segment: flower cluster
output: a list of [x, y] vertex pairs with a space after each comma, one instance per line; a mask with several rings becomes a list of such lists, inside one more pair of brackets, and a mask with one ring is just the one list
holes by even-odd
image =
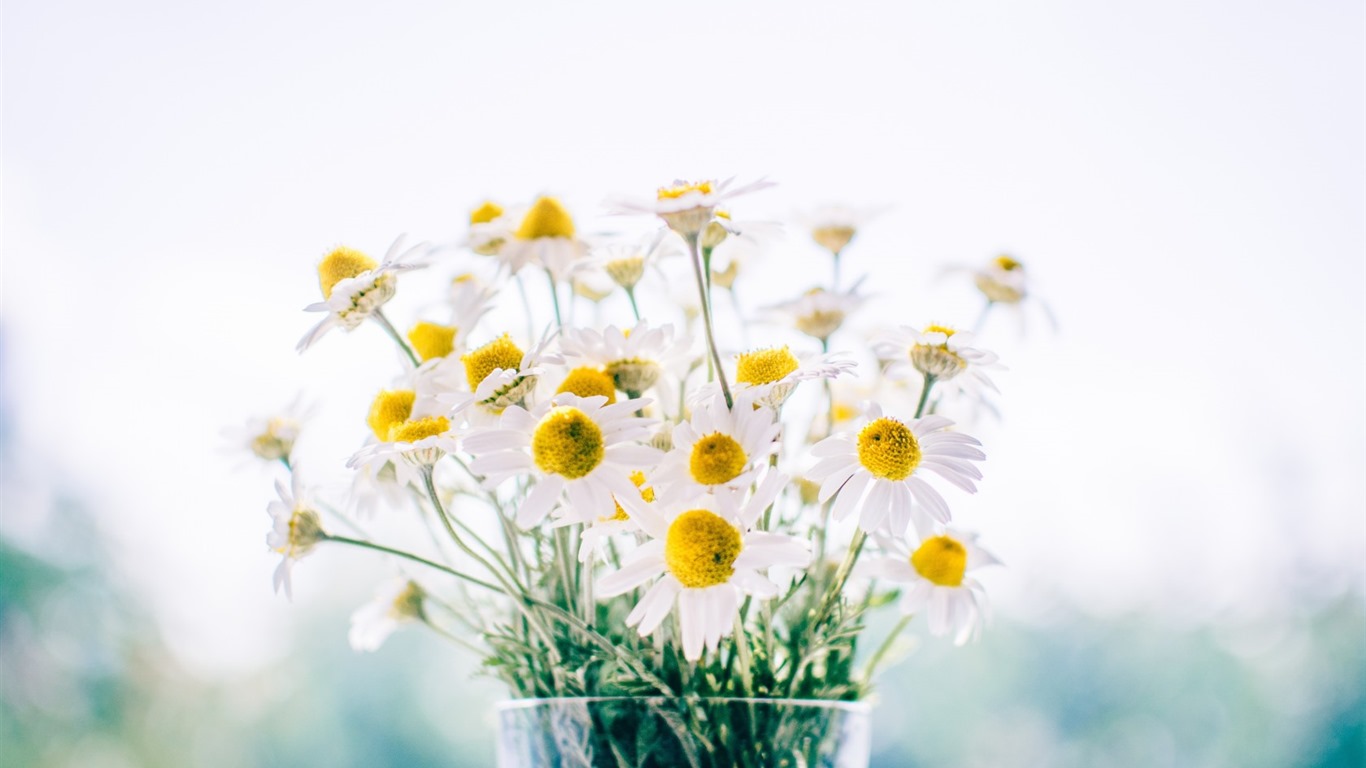
[[[983, 587], [970, 573], [996, 560], [953, 520], [954, 496], [976, 492], [985, 455], [980, 443], [945, 414], [997, 392], [990, 375], [1002, 367], [969, 330], [938, 324], [901, 325], [866, 338], [849, 323], [865, 303], [860, 281], [841, 288], [838, 270], [874, 211], [831, 206], [808, 216], [809, 237], [833, 259], [832, 280], [766, 310], [789, 329], [754, 347], [717, 321], [713, 298], [752, 277], [736, 258], [721, 272], [712, 261], [750, 227], [734, 222], [726, 207], [769, 184], [706, 180], [668, 183], [647, 199], [617, 200], [614, 212], [655, 228], [639, 237], [587, 233], [560, 199], [546, 195], [521, 206], [484, 202], [471, 212], [457, 259], [426, 245], [404, 250], [401, 237], [378, 262], [353, 247], [335, 247], [316, 267], [323, 301], [305, 308], [328, 314], [298, 345], [305, 352], [332, 328], [380, 327], [406, 359], [404, 370], [378, 381], [368, 412], [356, 414], [352, 494], [325, 505], [306, 489], [291, 455], [300, 424], [292, 419], [262, 420], [240, 440], [293, 475], [268, 509], [275, 523], [267, 544], [282, 557], [275, 582], [289, 591], [292, 564], [325, 543], [365, 548], [393, 556], [405, 571], [353, 620], [352, 642], [371, 651], [402, 623], [422, 623], [485, 654], [492, 670], [523, 695], [676, 694], [856, 698], [865, 692], [874, 669], [855, 670], [852, 661], [866, 612], [895, 603], [908, 616], [924, 613], [932, 634], [951, 634], [960, 644], [978, 635], [987, 615]], [[352, 513], [376, 508], [425, 520], [440, 544], [410, 549], [338, 534]], [[447, 302], [401, 329], [384, 314], [406, 274], [423, 267], [448, 272]], [[1023, 266], [1003, 256], [972, 276], [990, 307], [1026, 298]], [[692, 316], [665, 289], [670, 282], [687, 287]], [[492, 308], [522, 305], [526, 330]], [[685, 267], [681, 276], [664, 277], [668, 258]]]

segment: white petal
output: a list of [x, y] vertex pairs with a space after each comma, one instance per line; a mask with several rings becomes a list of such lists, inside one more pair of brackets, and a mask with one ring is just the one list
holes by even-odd
[[[634, 552], [621, 569], [601, 578], [598, 584], [599, 596], [610, 597], [622, 594], [633, 589], [666, 570], [663, 554], [663, 542], [650, 542]], [[651, 544], [657, 544], [657, 547], [651, 548]]]
[[556, 477], [547, 477], [538, 481], [532, 489], [518, 510], [516, 520], [517, 526], [525, 530], [540, 523], [554, 506], [564, 485], [563, 481]]

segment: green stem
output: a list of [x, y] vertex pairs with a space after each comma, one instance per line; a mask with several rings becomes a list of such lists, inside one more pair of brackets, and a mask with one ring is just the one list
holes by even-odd
[[421, 362], [408, 344], [402, 337], [380, 309], [376, 308], [371, 315], [402, 350], [415, 368], [420, 366]]
[[444, 565], [405, 551], [366, 541], [342, 536], [328, 534], [324, 536], [324, 541], [346, 544], [400, 557], [443, 572], [478, 586], [497, 592], [503, 591], [497, 586]]
[[558, 328], [563, 325], [560, 303], [554, 276], [549, 269], [545, 269], [546, 273], [553, 305], [556, 323]]
[[924, 374], [924, 383], [915, 414], [914, 418], [920, 418], [924, 411], [931, 390], [937, 378], [932, 374], [927, 374]]
[[867, 540], [867, 535], [861, 528], [855, 533], [846, 557], [839, 567], [821, 603], [812, 626], [817, 628], [826, 620], [841, 596], [841, 592]]
[[702, 260], [698, 250], [697, 235], [686, 238], [690, 250], [691, 260], [693, 265], [701, 303], [701, 311], [711, 362], [715, 369], [728, 409], [733, 408], [734, 402], [725, 374], [715, 339], [709, 294], [707, 288], [707, 282], [702, 273]]
[[895, 640], [910, 622], [914, 616], [905, 614], [889, 633], [870, 659], [865, 668], [864, 678], [865, 682], [870, 683], [878, 665], [894, 644]]
[[633, 314], [637, 322], [641, 321], [641, 317], [633, 287], [629, 287], [624, 289], [628, 297]]
[[832, 291], [839, 291], [840, 277], [841, 251], [833, 251], [833, 276]]

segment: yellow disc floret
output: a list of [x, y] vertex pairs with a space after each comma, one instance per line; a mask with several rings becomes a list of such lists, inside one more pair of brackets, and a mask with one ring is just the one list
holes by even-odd
[[717, 485], [729, 482], [741, 474], [747, 462], [747, 456], [738, 442], [730, 436], [717, 432], [703, 437], [694, 444], [690, 460], [690, 472], [695, 481], [703, 485]]
[[462, 356], [461, 360], [466, 370], [467, 381], [471, 390], [475, 390], [488, 375], [497, 369], [518, 370], [523, 356], [522, 350], [513, 343], [508, 335], [504, 335]]
[[910, 557], [910, 563], [922, 577], [938, 586], [949, 587], [961, 586], [966, 568], [967, 554], [965, 547], [959, 541], [947, 536], [936, 536], [925, 540]]
[[582, 397], [605, 396], [609, 405], [616, 402], [613, 378], [602, 369], [588, 366], [583, 366], [571, 370], [555, 393], [569, 393]]
[[470, 212], [470, 225], [488, 223], [493, 221], [502, 216], [505, 211], [502, 207], [491, 201], [485, 201], [477, 208]]
[[696, 192], [706, 195], [713, 193], [712, 181], [690, 182], [677, 181], [673, 186], [658, 188], [657, 199], [662, 200], [679, 198], [691, 192]]
[[[656, 496], [653, 488], [647, 487], [643, 487], [646, 481], [646, 477], [642, 471], [636, 470], [631, 473], [629, 477], [633, 484], [640, 489], [641, 498], [648, 503], [654, 503]], [[615, 502], [615, 513], [609, 518], [600, 518], [601, 520], [622, 521], [629, 520], [629, 516], [619, 502]]]
[[727, 582], [734, 573], [733, 565], [742, 548], [741, 534], [736, 527], [714, 513], [706, 510], [697, 509], [685, 512], [677, 517], [668, 529], [665, 546], [665, 560], [671, 574], [687, 588], [704, 588]]
[[571, 480], [586, 476], [602, 462], [605, 453], [604, 438], [600, 427], [580, 409], [567, 406], [560, 406], [553, 409], [543, 417], [535, 429], [532, 439], [532, 456], [537, 466], [544, 472], [559, 475]]
[[325, 256], [318, 266], [318, 271], [321, 291], [324, 298], [330, 298], [335, 285], [342, 280], [354, 277], [364, 272], [374, 269], [378, 266], [377, 262], [358, 250], [342, 246], [335, 249]]
[[405, 421], [391, 428], [389, 435], [389, 442], [414, 443], [426, 438], [442, 434], [448, 431], [450, 426], [447, 418], [442, 416], [431, 416], [418, 419]]
[[518, 239], [526, 240], [551, 237], [572, 238], [575, 233], [574, 223], [569, 213], [558, 200], [552, 197], [540, 197], [533, 205], [524, 217], [515, 235]]
[[1022, 268], [1023, 264], [1008, 255], [1000, 255], [993, 260], [995, 266], [1004, 271], [1013, 271]]
[[921, 449], [912, 431], [903, 423], [895, 419], [883, 417], [867, 424], [860, 432], [858, 439], [858, 453], [860, 464], [876, 477], [899, 482], [910, 476], [921, 460]]
[[741, 383], [756, 385], [770, 384], [780, 380], [798, 369], [799, 362], [787, 345], [779, 348], [760, 349], [738, 355], [736, 380]]
[[410, 390], [382, 390], [375, 398], [371, 405], [367, 419], [367, 423], [379, 441], [388, 442], [391, 429], [409, 419], [415, 399], [415, 392]]
[[424, 362], [449, 355], [454, 350], [454, 340], [457, 328], [423, 321], [417, 323], [409, 330], [407, 337], [414, 350]]

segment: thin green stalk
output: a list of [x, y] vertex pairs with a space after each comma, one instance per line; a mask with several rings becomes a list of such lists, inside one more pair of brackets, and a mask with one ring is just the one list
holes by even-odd
[[841, 251], [833, 251], [833, 274], [832, 291], [838, 291], [840, 282]]
[[725, 375], [715, 338], [712, 318], [710, 298], [707, 288], [707, 280], [703, 277], [702, 262], [698, 248], [697, 235], [686, 238], [690, 250], [691, 260], [693, 265], [701, 303], [701, 314], [704, 324], [706, 338], [710, 355], [710, 362], [714, 367], [728, 408], [732, 408], [735, 403]]
[[634, 287], [626, 287], [625, 291], [628, 297], [633, 314], [638, 323], [641, 319], [641, 315], [638, 306], [636, 298], [634, 294]]
[[974, 335], [979, 334], [986, 320], [988, 315], [996, 303], [992, 300], [988, 300], [974, 323], [972, 330]]
[[420, 621], [432, 631], [446, 639], [457, 644], [481, 657], [485, 655], [487, 651], [452, 633], [441, 627], [431, 620], [424, 610], [420, 610], [418, 617]]
[[443, 572], [478, 586], [497, 592], [503, 591], [498, 586], [461, 572], [447, 566], [405, 551], [366, 541], [337, 535], [324, 534], [324, 541], [346, 544], [400, 557]]
[[557, 288], [554, 276], [549, 269], [545, 269], [553, 305], [556, 323], [557, 328], [563, 326], [563, 322]]
[[406, 355], [411, 363], [415, 368], [420, 366], [421, 362], [407, 342], [402, 337], [380, 309], [376, 308], [371, 315], [394, 341]]
[[840, 598], [842, 590], [867, 540], [867, 534], [860, 528], [855, 534], [851, 543], [848, 553], [836, 572], [835, 576], [822, 601], [811, 626], [818, 627], [827, 619], [834, 606]]
[[868, 662], [863, 676], [865, 681], [871, 683], [874, 674], [878, 665], [894, 644], [896, 639], [912, 619], [914, 615], [904, 615], [889, 633], [883, 642], [878, 648]]
[[937, 378], [932, 374], [927, 374], [924, 374], [924, 382], [922, 390], [914, 417], [918, 419], [922, 416], [931, 390]]

